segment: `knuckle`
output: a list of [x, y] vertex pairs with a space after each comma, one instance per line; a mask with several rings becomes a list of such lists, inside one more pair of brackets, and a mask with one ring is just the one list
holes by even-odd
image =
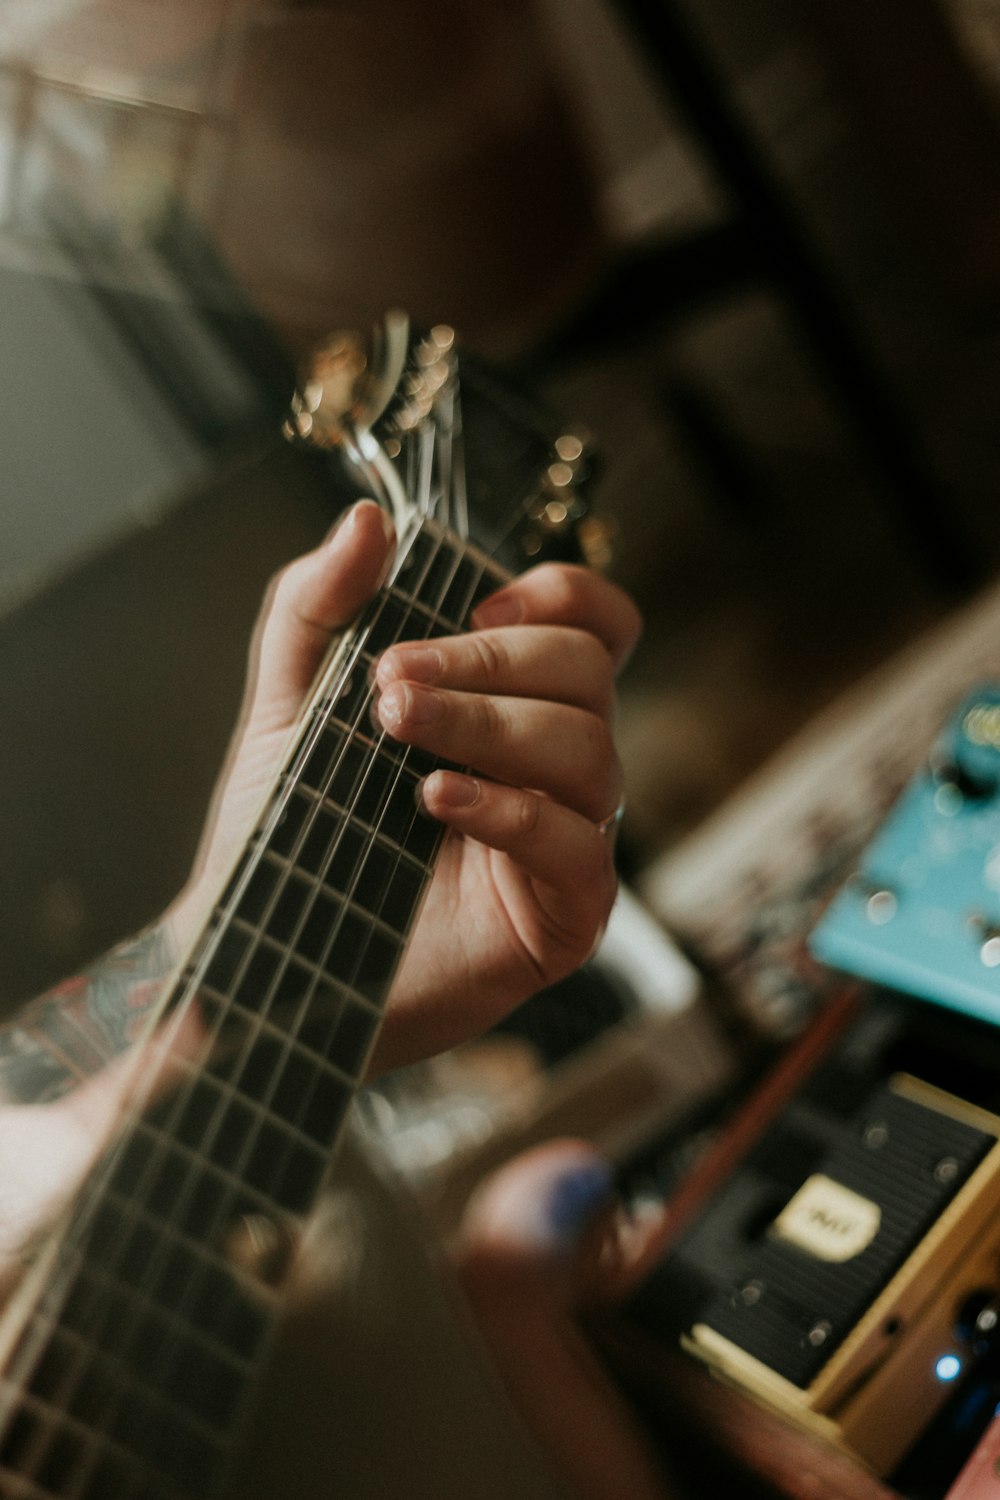
[[301, 559], [297, 559], [281, 568], [273, 574], [268, 585], [267, 592], [273, 604], [280, 608], [285, 608], [298, 589], [301, 571], [300, 566]]
[[581, 615], [588, 584], [588, 575], [584, 568], [570, 564], [546, 564], [539, 570], [552, 614], [557, 620], [575, 620]]
[[616, 770], [619, 763], [613, 735], [610, 725], [604, 718], [597, 715], [590, 715], [590, 746], [591, 756], [596, 768], [603, 773]]
[[505, 727], [502, 715], [495, 700], [488, 695], [482, 695], [471, 699], [474, 705], [475, 729], [477, 736], [488, 747], [494, 747], [503, 740]]
[[509, 652], [501, 645], [496, 636], [488, 632], [473, 632], [466, 639], [473, 658], [473, 664], [478, 674], [487, 686], [494, 684], [502, 679], [509, 664]]
[[530, 838], [538, 829], [541, 811], [540, 798], [525, 790], [521, 790], [516, 794], [512, 808], [512, 825], [515, 836], [519, 839]]
[[600, 714], [610, 716], [615, 702], [615, 676], [610, 656], [598, 638], [589, 632], [581, 630], [579, 647], [582, 667], [590, 684], [594, 702]]
[[267, 591], [271, 612], [290, 619], [298, 618], [307, 624], [312, 624], [309, 608], [311, 576], [313, 572], [313, 560], [309, 553], [285, 565], [273, 575]]

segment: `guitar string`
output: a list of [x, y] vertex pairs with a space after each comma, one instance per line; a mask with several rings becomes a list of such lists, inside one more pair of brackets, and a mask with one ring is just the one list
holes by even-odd
[[[282, 1003], [281, 984], [289, 962], [295, 960], [298, 939], [320, 893], [332, 891], [332, 884], [327, 878], [340, 850], [347, 822], [352, 819], [358, 824], [357, 807], [384, 750], [386, 739], [384, 731], [372, 740], [373, 731], [368, 722], [372, 696], [370, 691], [364, 691], [353, 724], [345, 721], [347, 737], [344, 749], [335, 759], [322, 786], [313, 789], [316, 797], [266, 903], [264, 912], [255, 924], [255, 948], [261, 936], [267, 938], [269, 921], [277, 903], [291, 880], [306, 884], [308, 898], [292, 936], [280, 945], [286, 950], [282, 965], [254, 1008], [257, 1021], [250, 1038], [244, 1040], [234, 1069], [227, 1079], [237, 1093], [236, 1080], [246, 1058], [255, 1044], [264, 1023], [271, 1022], [286, 1042], [285, 1055], [301, 1038], [302, 1026], [314, 1013], [313, 1006], [318, 985], [332, 980], [351, 992], [350, 999], [341, 996], [337, 1009], [341, 1014], [355, 1000], [369, 1001], [358, 986], [326, 970], [327, 960], [352, 907], [369, 923], [364, 943], [377, 931], [376, 923], [385, 926], [396, 946], [404, 941], [412, 913], [407, 914], [406, 924], [402, 931], [381, 915], [381, 909], [373, 911], [357, 902], [357, 887], [364, 873], [378, 834], [382, 832], [392, 797], [409, 766], [410, 747], [393, 747], [394, 770], [391, 781], [383, 792], [383, 809], [372, 826], [374, 832], [364, 835], [360, 852], [355, 858], [351, 880], [344, 882], [340, 905], [321, 951], [315, 958], [315, 969], [306, 991], [298, 1002], [298, 1017], [291, 1025], [272, 1021], [275, 1005]], [[352, 740], [356, 744], [363, 725], [366, 730], [365, 739], [371, 747], [367, 764], [356, 780], [351, 801], [344, 804], [341, 824], [317, 871], [308, 871], [297, 864], [297, 858], [317, 818]], [[433, 551], [426, 561], [421, 578], [411, 585], [411, 597], [395, 627], [397, 640], [413, 633], [412, 624], [421, 588], [445, 546], [444, 536], [438, 536]], [[424, 616], [424, 634], [440, 617], [440, 608], [458, 562], [457, 555], [450, 573], [441, 586], [438, 596], [429, 608], [432, 618], [428, 623], [422, 608], [415, 617]], [[335, 696], [329, 702], [322, 719], [318, 739], [334, 718], [339, 699]], [[362, 668], [366, 642], [362, 638], [355, 661], [342, 686], [349, 690], [350, 676]], [[383, 892], [397, 871], [404, 850], [393, 837], [395, 852]], [[352, 1087], [359, 1070], [342, 1066], [337, 1069]], [[266, 1106], [277, 1084], [276, 1076], [267, 1095], [257, 1101]], [[288, 1123], [299, 1124], [300, 1114]], [[239, 979], [230, 987], [238, 989]]]
[[[84, 1354], [83, 1360], [77, 1362], [78, 1368], [74, 1370], [68, 1370], [66, 1373], [67, 1379], [72, 1379], [72, 1388], [76, 1388], [83, 1373], [83, 1369], [88, 1362]], [[156, 1166], [156, 1158], [151, 1159], [153, 1160], [146, 1162], [143, 1174], [143, 1180], [145, 1178], [151, 1168]], [[69, 1389], [64, 1380], [61, 1394], [62, 1404], [65, 1405], [65, 1399], [69, 1392]], [[353, 727], [356, 731], [359, 728], [363, 718], [364, 708], [364, 704], [362, 707], [362, 712], [357, 718]], [[357, 800], [361, 793], [360, 785], [354, 797], [354, 802], [352, 808], [347, 811], [352, 812], [356, 806]], [[403, 617], [403, 623], [407, 622], [413, 611], [408, 607]], [[44, 1453], [40, 1453], [36, 1459], [36, 1465], [42, 1461], [44, 1457]], [[428, 561], [427, 568], [431, 566], [436, 553], [436, 551]], [[369, 773], [370, 769], [370, 765], [366, 768], [365, 777], [361, 777], [361, 781], [364, 781]], [[137, 1311], [137, 1317], [143, 1317], [143, 1312], [140, 1307]], [[163, 1144], [169, 1145], [168, 1140]], [[154, 1269], [150, 1266], [150, 1273]], [[440, 540], [437, 546], [440, 547]], [[335, 699], [332, 706], [335, 706]], [[135, 1208], [139, 1207], [136, 1203]], [[242, 1062], [241, 1060], [240, 1066], [242, 1066]], [[398, 778], [398, 771], [397, 773], [397, 780]], [[338, 836], [338, 843], [339, 841], [339, 834]], [[150, 1299], [152, 1305], [152, 1299]], [[229, 1176], [229, 1174], [224, 1175]]]
[[[262, 917], [255, 924], [255, 937], [268, 936], [267, 926], [278, 901], [292, 879], [298, 878], [309, 887], [309, 901], [289, 941], [280, 945], [287, 949], [285, 964], [295, 956], [296, 943], [319, 892], [336, 890], [326, 878], [338, 855], [348, 823], [365, 824], [373, 829], [373, 833], [364, 835], [360, 852], [355, 858], [351, 881], [343, 884], [342, 900], [335, 927], [316, 962], [316, 970], [322, 973], [325, 959], [349, 907], [353, 906], [369, 920], [371, 934], [375, 922], [380, 922], [395, 938], [402, 939], [406, 932], [398, 932], [381, 914], [381, 908], [370, 911], [367, 905], [359, 906], [356, 899], [358, 885], [375, 842], [375, 836], [383, 831], [390, 801], [405, 768], [409, 770], [410, 747], [394, 747], [392, 756], [384, 755], [386, 735], [375, 731], [369, 721], [372, 701], [372, 690], [367, 687], [362, 693], [353, 722], [341, 721], [344, 726], [344, 745], [332, 761], [322, 785], [309, 788], [313, 795], [310, 808], [283, 863], [276, 886], [267, 899]], [[328, 799], [327, 795], [342, 768], [345, 757], [363, 735], [369, 749], [367, 762], [355, 779], [350, 796], [338, 810], [339, 828], [316, 873], [298, 864], [298, 858]], [[367, 640], [378, 624], [382, 612], [390, 612], [387, 599], [365, 635], [358, 641], [353, 660], [341, 674], [339, 693], [335, 690], [323, 708], [311, 741], [314, 748], [335, 719], [339, 699], [352, 690], [351, 680], [364, 666], [363, 658], [372, 656], [366, 649]], [[359, 817], [358, 808], [381, 754], [383, 762], [395, 762], [393, 778], [383, 796], [381, 809], [374, 823]], [[396, 640], [403, 638], [415, 615], [415, 606], [420, 605], [419, 593], [444, 544], [443, 536], [438, 536], [433, 551], [426, 561], [420, 578], [410, 585], [408, 598], [394, 598], [393, 602], [405, 606], [394, 627]], [[283, 969], [275, 977], [254, 1011], [264, 1021], [272, 1016], [274, 999], [280, 988]], [[430, 609], [432, 619], [424, 624], [424, 633], [433, 628], [443, 602], [447, 583]], [[395, 857], [381, 897], [398, 868], [402, 852], [394, 839]], [[300, 1016], [306, 1011], [315, 991], [315, 983], [311, 983], [300, 1005]], [[410, 550], [411, 563], [421, 532], [419, 527]], [[279, 1033], [289, 1034], [288, 1026], [275, 1026]], [[308, 755], [301, 751], [296, 759], [308, 759]], [[265, 854], [267, 849], [266, 838], [262, 838]], [[415, 617], [420, 618], [425, 612], [421, 609]], [[229, 988], [238, 988], [238, 979]], [[238, 918], [238, 902], [233, 908]], [[287, 807], [290, 797], [286, 797], [283, 804]], [[245, 957], [240, 970], [245, 971]], [[301, 1026], [295, 1025], [296, 1036]], [[358, 998], [364, 998], [355, 988]]]
[[[399, 852], [397, 852], [396, 859], [396, 863], [397, 865], [402, 854]], [[473, 584], [471, 591], [472, 594], [474, 594], [476, 584]], [[497, 581], [498, 585], [501, 580], [498, 576]], [[397, 780], [398, 778], [398, 772], [397, 774]]]
[[[472, 581], [470, 585], [470, 598], [474, 593], [476, 587], [477, 587], [480, 580], [482, 576], [482, 569], [480, 572]], [[442, 587], [442, 597], [444, 591], [448, 585], [447, 579], [445, 583]], [[455, 566], [457, 567], [460, 561], [456, 558]], [[397, 864], [401, 855], [397, 854], [396, 862]], [[364, 861], [359, 861], [359, 867], [363, 862]], [[397, 780], [398, 778], [398, 771], [397, 773]], [[227, 1176], [230, 1174], [226, 1174]], [[439, 546], [440, 548], [440, 541]]]
[[[151, 1170], [156, 1165], [156, 1161], [150, 1161], [152, 1162], [147, 1164], [147, 1170]], [[231, 1181], [238, 1181], [238, 1166], [234, 1174], [232, 1177]], [[141, 1310], [135, 1310], [139, 1317], [143, 1316]], [[355, 727], [357, 727], [361, 720], [360, 721], [360, 717], [355, 723]], [[408, 609], [408, 616], [410, 612], [411, 613]], [[230, 1079], [229, 1082], [233, 1082]]]
[[[430, 610], [432, 617], [430, 624], [432, 628], [440, 617], [440, 606], [455, 574], [463, 559], [456, 553], [452, 569], [441, 585], [440, 596]], [[354, 878], [349, 889], [345, 893], [345, 902], [350, 903], [355, 893], [358, 880], [365, 863], [370, 854], [374, 838], [369, 836], [362, 853], [356, 860]], [[323, 863], [321, 874], [314, 882], [313, 896], [325, 883], [323, 879], [335, 857], [335, 851], [343, 834], [338, 832], [336, 843], [329, 856]], [[314, 980], [310, 988], [310, 995], [303, 1004], [300, 1011], [300, 1018], [290, 1039], [293, 1045], [299, 1038], [299, 1034], [305, 1017], [308, 1013], [308, 1001], [315, 993], [316, 981]], [[363, 697], [360, 710], [353, 725], [348, 727], [355, 733], [359, 730], [370, 704], [370, 694], [366, 693]], [[355, 811], [364, 783], [370, 773], [374, 758], [366, 768], [364, 774], [359, 780], [358, 788], [353, 799], [351, 808], [347, 810], [349, 816]], [[407, 747], [397, 765], [389, 795], [398, 783], [402, 774], [409, 751]], [[435, 549], [428, 561], [424, 571], [426, 575], [437, 559], [444, 544], [443, 538], [439, 536]], [[474, 576], [469, 585], [469, 603], [474, 595], [485, 571], [484, 567], [480, 567], [479, 572]], [[303, 828], [300, 832], [296, 843], [294, 852], [298, 852], [306, 836], [307, 829]], [[403, 618], [403, 624], [407, 622], [413, 617], [412, 601], [408, 605]], [[327, 716], [323, 725], [324, 729], [328, 724], [333, 716], [332, 710], [336, 707], [336, 697], [331, 701], [331, 711]], [[393, 871], [397, 870], [402, 854], [402, 849], [397, 849], [393, 863]], [[384, 732], [376, 742], [375, 749], [377, 753], [385, 738]], [[269, 1014], [271, 1006], [270, 999], [262, 1012], [265, 1019]], [[341, 925], [346, 906], [342, 908], [336, 927]], [[384, 817], [384, 811], [375, 827], [378, 832]], [[325, 953], [336, 939], [333, 934], [327, 946]], [[332, 780], [336, 774], [334, 770], [329, 776], [327, 786]], [[310, 815], [310, 824], [315, 820], [316, 812]], [[402, 638], [402, 623], [400, 632], [397, 638]], [[321, 972], [323, 960], [317, 966]], [[377, 914], [372, 912], [371, 917], [377, 919]], [[242, 1052], [246, 1053], [247, 1049], [245, 1045]], [[467, 611], [463, 607], [462, 616]], [[365, 642], [361, 641], [361, 651]], [[357, 670], [357, 657], [354, 669]], [[342, 686], [348, 686], [347, 680]], [[242, 1067], [242, 1057], [239, 1065]], [[319, 980], [319, 973], [315, 978]], [[231, 1077], [229, 1083], [234, 1082]], [[419, 583], [416, 588], [419, 592]], [[317, 801], [316, 808], [320, 807]], [[401, 936], [406, 937], [404, 932]]]
[[[355, 893], [358, 879], [371, 850], [374, 840], [370, 836], [364, 848], [362, 856], [358, 857], [355, 864], [355, 875], [350, 887], [345, 893], [346, 899], [349, 903]], [[452, 578], [464, 559], [456, 554], [452, 570], [441, 586], [441, 595], [435, 606], [431, 610], [432, 618], [430, 623], [432, 628], [440, 617], [440, 605], [451, 582]], [[476, 589], [481, 581], [485, 569], [482, 565], [479, 571], [471, 581], [469, 585], [469, 602], [474, 597]], [[359, 729], [362, 722], [365, 711], [369, 705], [369, 695], [366, 694], [362, 702], [360, 712], [352, 727], [355, 731]], [[409, 752], [408, 746], [397, 765], [393, 781], [393, 788], [398, 783]], [[324, 884], [323, 877], [326, 873], [335, 856], [332, 851], [330, 857], [324, 861], [320, 877], [314, 883], [315, 889]], [[349, 814], [355, 809], [360, 793], [360, 788], [371, 771], [371, 761], [360, 779], [359, 789], [354, 798]], [[439, 554], [443, 540], [439, 537], [436, 550], [427, 563], [427, 572]], [[299, 850], [306, 835], [306, 830], [301, 828], [295, 847], [295, 853]], [[393, 870], [397, 869], [402, 856], [402, 849], [397, 847], [393, 863]], [[329, 724], [330, 720], [333, 716], [332, 708], [336, 706], [336, 698], [331, 704], [331, 712], [324, 722], [324, 727]], [[413, 613], [411, 601], [404, 616], [404, 621], [409, 619]], [[375, 747], [376, 751], [380, 748], [385, 738], [384, 732], [379, 738]], [[299, 1027], [297, 1027], [291, 1039], [294, 1043], [298, 1036]], [[303, 1017], [307, 1012], [308, 1006], [304, 1005], [301, 1013]], [[310, 815], [310, 822], [314, 821], [315, 813]], [[377, 920], [377, 913], [371, 913], [372, 918]], [[381, 824], [381, 818], [376, 826], [376, 832]], [[466, 614], [466, 609], [462, 608], [461, 615]], [[342, 836], [338, 833], [337, 844]], [[397, 638], [402, 638], [401, 630]], [[349, 686], [345, 680], [343, 687]], [[311, 990], [315, 992], [315, 983]], [[340, 921], [344, 917], [342, 911]], [[497, 583], [501, 582], [498, 576]], [[355, 661], [355, 670], [358, 665]]]
[[[394, 743], [392, 756], [384, 758], [395, 763], [392, 779], [384, 793], [383, 810], [372, 826], [373, 832], [363, 836], [360, 853], [355, 856], [351, 879], [344, 883], [342, 902], [321, 953], [316, 957], [315, 971], [305, 994], [299, 1002], [297, 1020], [291, 1025], [274, 1026], [291, 1046], [301, 1042], [302, 1027], [314, 1013], [313, 1006], [318, 985], [331, 979], [353, 992], [352, 999], [361, 996], [358, 987], [344, 982], [327, 970], [327, 960], [351, 907], [364, 915], [370, 925], [364, 941], [376, 931], [375, 922], [385, 925], [396, 945], [405, 942], [408, 927], [412, 924], [413, 911], [407, 912], [403, 929], [381, 915], [381, 908], [373, 911], [357, 902], [357, 888], [364, 874], [378, 834], [383, 832], [389, 805], [405, 773], [410, 771], [411, 747], [398, 748]], [[342, 756], [337, 757], [322, 787], [315, 789], [318, 797], [298, 834], [276, 888], [270, 895], [265, 912], [259, 923], [265, 935], [270, 915], [290, 879], [299, 876], [311, 887], [309, 904], [289, 945], [289, 957], [294, 957], [295, 942], [318, 894], [332, 889], [328, 875], [338, 856], [347, 820], [356, 816], [358, 803], [365, 790], [367, 782], [385, 749], [387, 736], [383, 730], [373, 739], [369, 723], [372, 695], [370, 689], [363, 693], [353, 723], [344, 722], [349, 740], [356, 740], [364, 724], [372, 751], [363, 773], [359, 776], [351, 803], [345, 805], [344, 818], [317, 871], [307, 871], [297, 864], [297, 858], [319, 813], [326, 794], [336, 777]], [[420, 578], [410, 585], [410, 598], [396, 628], [396, 639], [413, 634], [412, 620], [422, 617], [424, 638], [442, 618], [441, 609], [448, 590], [463, 560], [467, 559], [449, 547], [444, 534], [439, 534]], [[411, 484], [411, 492], [418, 495], [418, 509], [427, 510], [426, 498], [431, 488], [435, 437], [440, 437], [440, 427], [422, 433], [421, 478], [418, 485]], [[427, 578], [445, 549], [451, 554], [451, 567], [439, 586], [437, 597], [431, 604], [419, 598]], [[262, 1022], [270, 1021], [276, 1000], [280, 1003], [280, 973], [275, 978], [256, 1010]], [[392, 836], [393, 854], [385, 857], [392, 862], [383, 884], [382, 900], [398, 869], [404, 853], [404, 843]], [[463, 618], [486, 569], [482, 564], [468, 586], [468, 596], [458, 613]], [[343, 686], [349, 688], [349, 677], [361, 667], [361, 655], [370, 656], [362, 639], [357, 659]], [[334, 719], [338, 701], [335, 697], [330, 702], [324, 720], [324, 728]], [[352, 1067], [349, 1083], [354, 1083], [361, 1069]], [[340, 1013], [352, 1002], [341, 997]], [[417, 857], [417, 863], [426, 869], [426, 861]], [[273, 1094], [277, 1079], [263, 1102]]]
[[[377, 912], [369, 912], [367, 905], [360, 905], [356, 899], [358, 885], [365, 872], [377, 835], [381, 832], [390, 802], [404, 776], [411, 768], [412, 748], [393, 745], [394, 774], [385, 794], [384, 813], [375, 821], [373, 833], [364, 835], [360, 854], [356, 856], [351, 880], [345, 884], [343, 903], [337, 917], [329, 932], [321, 954], [317, 958], [315, 971], [306, 994], [300, 1003], [297, 1019], [290, 1027], [284, 1026], [278, 1029], [286, 1032], [293, 1046], [301, 1041], [302, 1028], [315, 1013], [314, 1004], [317, 987], [335, 977], [327, 967], [329, 956], [336, 944], [338, 935], [350, 906], [363, 913], [370, 923], [366, 941], [375, 930], [375, 921], [387, 921]], [[456, 552], [444, 534], [436, 538], [434, 550], [427, 559], [421, 578], [412, 587], [412, 598], [403, 618], [397, 625], [397, 638], [416, 634], [412, 629], [415, 603], [419, 617], [423, 616], [424, 639], [443, 618], [441, 611], [445, 597], [463, 562], [470, 561], [467, 547]], [[342, 828], [316, 872], [306, 872], [307, 882], [311, 882], [313, 895], [329, 888], [328, 873], [335, 861], [343, 833]], [[443, 551], [451, 558], [448, 573], [440, 580], [437, 596], [431, 604], [419, 598], [429, 572], [438, 564]], [[412, 487], [423, 496], [430, 487], [433, 433], [428, 433], [419, 460], [424, 471], [419, 486]], [[459, 628], [484, 574], [486, 563], [481, 563], [466, 584], [467, 595], [457, 613]], [[383, 888], [388, 888], [403, 858], [408, 829], [399, 840], [392, 834], [393, 854], [386, 857], [392, 861]], [[397, 923], [389, 923], [388, 928], [397, 947], [404, 944], [416, 910], [417, 901], [406, 914], [402, 930]], [[348, 732], [355, 735], [370, 715], [371, 693], [365, 692], [354, 723], [348, 726]], [[382, 730], [374, 741], [372, 757], [361, 781], [363, 787], [386, 744], [386, 734]], [[277, 991], [272, 988], [261, 1008], [262, 1017], [269, 1018]], [[352, 1084], [363, 1070], [364, 1060], [353, 1070]], [[426, 859], [418, 857], [418, 863], [424, 866], [425, 881], [429, 872]], [[344, 987], [353, 991], [354, 997], [360, 993], [358, 987], [349, 984]], [[352, 1002], [342, 998], [340, 1012]], [[304, 836], [301, 832], [295, 849], [300, 849]], [[335, 701], [331, 706], [330, 719], [337, 705]], [[335, 771], [328, 780], [328, 785], [335, 775]]]

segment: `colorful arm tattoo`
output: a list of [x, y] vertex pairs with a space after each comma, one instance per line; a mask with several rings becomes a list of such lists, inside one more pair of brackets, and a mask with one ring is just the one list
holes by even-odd
[[167, 923], [159, 923], [122, 944], [82, 974], [67, 980], [34, 1000], [0, 1028], [0, 1101], [13, 1104], [44, 1103], [59, 1098], [98, 1072], [136, 1040], [144, 1017], [158, 998], [177, 956]]

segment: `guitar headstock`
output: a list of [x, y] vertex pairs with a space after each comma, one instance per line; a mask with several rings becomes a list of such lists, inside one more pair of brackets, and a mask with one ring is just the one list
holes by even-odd
[[455, 332], [445, 324], [417, 332], [403, 313], [392, 312], [365, 338], [354, 332], [338, 332], [317, 348], [302, 370], [284, 430], [289, 440], [329, 454], [349, 498], [373, 497], [391, 513], [399, 536], [429, 515], [464, 539], [471, 539], [513, 573], [547, 557], [605, 566], [611, 549], [608, 526], [592, 513], [587, 491], [594, 472], [593, 452], [584, 436], [561, 428], [555, 419], [481, 363], [457, 352]]

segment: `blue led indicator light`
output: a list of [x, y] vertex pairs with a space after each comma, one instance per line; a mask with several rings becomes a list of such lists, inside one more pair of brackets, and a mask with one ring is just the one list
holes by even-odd
[[935, 1366], [935, 1373], [938, 1380], [942, 1382], [950, 1382], [955, 1380], [962, 1370], [962, 1360], [955, 1354], [945, 1354], [938, 1359]]

